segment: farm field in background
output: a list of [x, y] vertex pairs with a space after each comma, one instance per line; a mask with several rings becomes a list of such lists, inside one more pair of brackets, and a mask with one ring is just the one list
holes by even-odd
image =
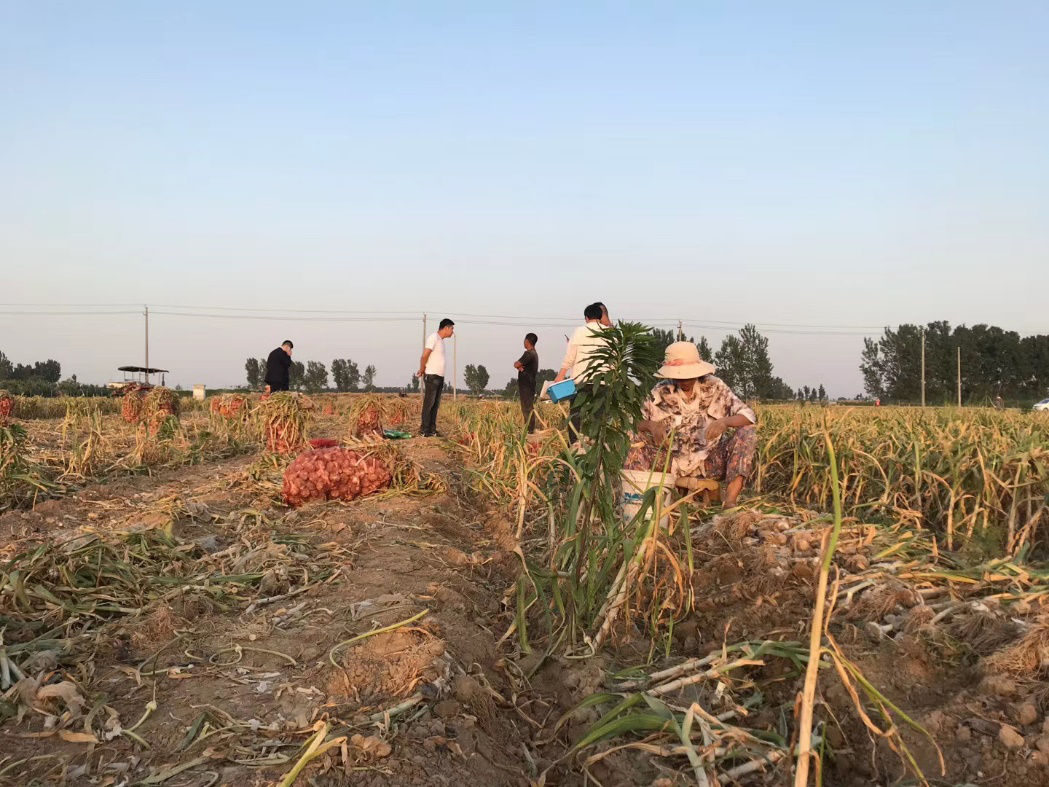
[[[130, 415], [120, 400], [19, 400], [0, 440], [0, 784], [326, 785], [447, 784], [791, 784], [798, 737], [795, 702], [810, 655], [808, 636], [823, 546], [834, 520], [833, 446], [842, 509], [841, 534], [833, 559], [814, 734], [826, 785], [979, 783], [981, 772], [1008, 786], [1049, 782], [1049, 532], [1049, 415], [980, 409], [760, 406], [758, 471], [741, 509], [726, 513], [683, 502], [628, 523], [608, 518], [591, 537], [583, 573], [571, 578], [564, 557], [580, 547], [572, 482], [582, 472], [562, 439], [563, 411], [552, 405], [540, 408], [546, 431], [526, 441], [515, 402], [445, 399], [440, 426], [448, 440], [379, 440], [383, 428], [415, 430], [419, 397], [323, 395], [270, 399], [228, 396]], [[305, 466], [290, 508], [286, 472], [313, 439], [324, 461]], [[321, 482], [346, 464], [369, 468], [367, 478], [334, 481], [345, 500], [325, 500]]]

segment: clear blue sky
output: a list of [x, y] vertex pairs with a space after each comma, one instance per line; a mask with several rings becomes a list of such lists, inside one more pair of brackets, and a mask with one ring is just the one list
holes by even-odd
[[[863, 326], [936, 319], [994, 323], [1026, 333], [1049, 331], [1049, 4], [1043, 2], [719, 3], [512, 3], [0, 2], [0, 303], [140, 303], [252, 308], [390, 310], [453, 316], [466, 313], [574, 318], [590, 300], [603, 299], [621, 318]], [[157, 315], [151, 360], [175, 371], [170, 382], [240, 383], [244, 359], [294, 337], [300, 360], [348, 357], [378, 366], [380, 384], [406, 383], [417, 363], [420, 322], [334, 323], [196, 319]], [[0, 348], [16, 362], [54, 356], [81, 379], [103, 381], [118, 364], [141, 361], [140, 317], [0, 316]], [[861, 337], [769, 333], [776, 370], [792, 385], [825, 383], [832, 396], [858, 392]], [[459, 363], [484, 363], [500, 387], [510, 376], [521, 336], [535, 320], [515, 326], [460, 325]], [[539, 328], [542, 366], [557, 365], [566, 328]], [[724, 331], [695, 329], [717, 345]]]

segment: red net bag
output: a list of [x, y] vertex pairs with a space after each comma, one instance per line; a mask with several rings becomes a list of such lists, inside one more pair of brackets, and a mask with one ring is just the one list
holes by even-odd
[[296, 507], [310, 500], [351, 500], [388, 488], [392, 482], [392, 472], [382, 461], [374, 457], [364, 455], [351, 449], [332, 447], [308, 451], [298, 456], [284, 472], [283, 497], [288, 506]]

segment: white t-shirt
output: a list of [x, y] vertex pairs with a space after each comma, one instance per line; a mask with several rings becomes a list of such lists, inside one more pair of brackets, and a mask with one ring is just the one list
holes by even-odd
[[424, 348], [431, 350], [425, 366], [425, 374], [429, 375], [444, 376], [446, 367], [444, 345], [444, 339], [437, 333], [429, 335]]
[[578, 382], [584, 381], [592, 365], [590, 358], [594, 351], [606, 345], [606, 339], [597, 335], [603, 330], [603, 326], [597, 320], [589, 321], [583, 326], [578, 327], [570, 340], [561, 368], [569, 370], [569, 376]]

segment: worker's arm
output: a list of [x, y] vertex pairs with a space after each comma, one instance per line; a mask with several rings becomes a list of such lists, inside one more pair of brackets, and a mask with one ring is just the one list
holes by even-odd
[[419, 370], [417, 376], [420, 378], [424, 377], [425, 373], [425, 368], [432, 351], [433, 350], [429, 348], [425, 348], [423, 352], [421, 357]]
[[576, 336], [574, 333], [572, 338], [569, 342], [560, 370], [554, 381], [555, 383], [563, 381], [574, 366], [578, 355], [578, 346], [576, 343]]
[[719, 439], [726, 429], [731, 427], [736, 428], [753, 425], [754, 422], [745, 414], [741, 413], [735, 415], [731, 415], [711, 422], [708, 426], [705, 435], [707, 442], [713, 442]]
[[523, 364], [519, 361], [518, 361], [514, 363], [514, 368], [518, 370], [523, 372], [524, 368]]

